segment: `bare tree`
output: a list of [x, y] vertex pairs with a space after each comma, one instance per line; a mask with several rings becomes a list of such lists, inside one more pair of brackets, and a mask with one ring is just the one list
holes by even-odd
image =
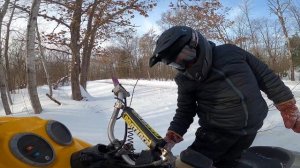
[[189, 26], [199, 31], [204, 34], [207, 38], [214, 39], [221, 41], [228, 44], [231, 40], [229, 38], [229, 34], [226, 30], [234, 23], [231, 21], [224, 17], [228, 12], [229, 9], [222, 6], [221, 2], [218, 0], [205, 1], [193, 0], [178, 0], [176, 5], [170, 3], [171, 9], [163, 13], [160, 23], [163, 28], [168, 28], [168, 27], [181, 25], [182, 26]]
[[6, 84], [6, 80], [4, 68], [2, 58], [2, 42], [1, 35], [2, 25], [3, 19], [6, 13], [8, 7], [9, 1], [10, 0], [5, 0], [5, 1], [1, 8], [0, 15], [0, 89], [2, 102], [5, 110], [6, 115], [12, 114], [10, 109], [9, 104], [7, 97], [6, 90], [7, 92]]
[[72, 53], [71, 76], [71, 78], [72, 98], [75, 100], [80, 100], [83, 98], [81, 94], [80, 87], [79, 79], [80, 69], [80, 50], [81, 46], [80, 41], [80, 34], [81, 20], [82, 8], [83, 0], [76, 0], [75, 4], [74, 5], [74, 11], [72, 15], [72, 21], [70, 25], [71, 40], [70, 41], [70, 48]]
[[151, 57], [155, 47], [155, 45], [158, 35], [155, 34], [154, 30], [150, 30], [150, 31], [146, 33], [140, 38], [139, 43], [139, 50], [141, 57], [139, 61], [142, 73], [146, 73], [145, 74], [146, 77], [147, 75], [148, 79], [151, 79], [152, 75], [151, 76], [150, 70], [151, 69], [147, 68], [149, 64], [149, 58]]
[[298, 27], [298, 31], [300, 31], [300, 11], [299, 7], [294, 4], [292, 6], [291, 4], [289, 8], [290, 14], [294, 19], [295, 20]]
[[290, 5], [291, 4], [291, 0], [268, 0], [268, 5], [271, 11], [272, 12], [277, 16], [283, 32], [287, 46], [287, 52], [289, 60], [290, 67], [291, 79], [293, 81], [295, 80], [294, 71], [294, 67], [292, 58], [290, 42], [285, 18], [284, 15], [284, 13]]
[[29, 93], [31, 104], [35, 114], [40, 114], [42, 111], [42, 109], [38, 95], [37, 88], [36, 75], [35, 62], [36, 58], [35, 51], [35, 38], [37, 21], [37, 17], [39, 10], [41, 0], [33, 0], [32, 3], [31, 11], [29, 17], [27, 27], [26, 42], [27, 58], [26, 62], [27, 76], [28, 91]]
[[247, 32], [248, 28], [244, 20], [245, 20], [243, 15], [239, 15], [234, 19], [235, 21], [233, 25], [231, 31], [232, 29], [233, 34], [232, 43], [237, 45], [242, 48], [246, 50], [250, 49], [249, 48], [248, 44], [247, 44], [250, 38], [248, 36]]
[[46, 93], [46, 96], [50, 98], [53, 101], [59, 105], [61, 105], [61, 103], [54, 98], [53, 99], [53, 94], [52, 85], [50, 79], [50, 77], [47, 64], [46, 61], [44, 50], [44, 49], [41, 43], [42, 43], [41, 40], [40, 34], [39, 32], [38, 25], [36, 25], [36, 30], [38, 43], [40, 54], [40, 59], [42, 63], [43, 68], [46, 76], [47, 82], [49, 89], [49, 93], [50, 94]]
[[280, 70], [276, 69], [276, 64], [279, 62], [279, 58], [281, 55], [280, 51], [279, 53], [280, 48], [280, 44], [282, 44], [282, 41], [280, 37], [280, 28], [277, 21], [275, 19], [275, 21], [265, 18], [263, 18], [259, 20], [256, 20], [258, 27], [258, 31], [260, 35], [262, 43], [260, 45], [261, 48], [264, 48], [265, 54], [268, 57], [266, 62], [270, 67], [272, 69], [276, 72], [280, 72], [278, 71]]
[[252, 44], [251, 47], [252, 52], [255, 56], [260, 57], [260, 55], [258, 45], [258, 41], [255, 28], [253, 22], [250, 18], [250, 4], [251, 6], [250, 0], [243, 0], [243, 2], [241, 6], [240, 7], [241, 11], [243, 12], [247, 23], [247, 27], [249, 31], [250, 35], [251, 43]]
[[25, 88], [27, 87], [26, 72], [26, 62], [25, 39], [24, 41], [25, 36], [26, 35], [22, 35], [23, 37], [15, 39], [12, 39], [11, 42], [9, 49], [9, 57], [11, 74], [10, 79], [12, 80], [12, 84], [13, 88], [16, 92], [17, 89]]
[[10, 69], [8, 55], [9, 40], [10, 36], [10, 29], [12, 21], [15, 11], [15, 5], [17, 1], [18, 0], [16, 0], [13, 2], [11, 14], [9, 18], [8, 22], [6, 26], [6, 35], [4, 49], [4, 56], [5, 60], [6, 74], [7, 80], [8, 90], [11, 91], [13, 90], [11, 77], [10, 73]]
[[45, 73], [47, 81], [49, 88], [49, 94], [52, 98], [53, 93], [51, 84], [50, 77], [47, 67], [45, 56], [44, 50], [41, 43], [41, 39], [38, 26], [36, 23], [36, 32], [38, 43], [40, 55], [40, 57]]
[[6, 76], [7, 85], [6, 90], [7, 88], [7, 93], [9, 100], [10, 104], [13, 104], [10, 92], [13, 90], [12, 87], [12, 82], [10, 73], [10, 69], [8, 55], [9, 40], [10, 34], [10, 28], [13, 17], [15, 10], [15, 5], [17, 1], [18, 0], [15, 0], [12, 6], [12, 9], [11, 14], [9, 18], [8, 22], [6, 26], [6, 35], [4, 47], [4, 56], [5, 60]]
[[1, 80], [0, 81], [0, 85], [1, 97], [3, 105], [6, 115], [10, 115], [11, 113], [11, 112], [7, 96], [6, 91], [5, 76], [4, 68], [2, 64], [0, 64], [0, 76]]
[[120, 37], [117, 38], [115, 45], [117, 45], [121, 50], [120, 60], [122, 61], [122, 69], [121, 71], [127, 76], [135, 78], [138, 76], [140, 76], [140, 71], [136, 70], [138, 69], [137, 65], [138, 51], [138, 38], [131, 29], [125, 29]]

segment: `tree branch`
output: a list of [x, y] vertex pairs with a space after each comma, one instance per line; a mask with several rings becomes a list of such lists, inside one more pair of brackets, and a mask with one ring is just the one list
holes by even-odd
[[[55, 21], [58, 23], [63, 25], [70, 29], [70, 26], [66, 23], [59, 19], [53, 16], [52, 17], [45, 14], [40, 14], [39, 12], [38, 16], [45, 18], [50, 20]], [[21, 10], [22, 11], [23, 11], [29, 14], [31, 12], [25, 8], [22, 7], [18, 5], [15, 5], [16, 8]]]

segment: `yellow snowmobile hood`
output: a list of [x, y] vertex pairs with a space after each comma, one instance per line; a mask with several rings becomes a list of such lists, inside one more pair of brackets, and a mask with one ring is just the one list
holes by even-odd
[[68, 128], [58, 121], [50, 120], [45, 120], [38, 117], [0, 117], [0, 168], [30, 168], [34, 167], [57, 168], [70, 168], [70, 160], [72, 153], [90, 146], [91, 145], [79, 139], [73, 138]]

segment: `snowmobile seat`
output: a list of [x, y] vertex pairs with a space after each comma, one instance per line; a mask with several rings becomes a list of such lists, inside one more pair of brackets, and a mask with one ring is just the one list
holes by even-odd
[[[189, 148], [187, 148], [187, 149], [181, 152], [180, 155], [180, 161], [190, 166], [183, 166], [186, 167], [203, 168], [211, 168], [213, 164], [213, 161], [207, 157], [200, 153]], [[176, 162], [179, 163], [181, 162]], [[177, 165], [176, 166], [177, 168]]]
[[239, 161], [238, 160], [239, 164], [236, 168], [255, 168], [266, 167], [275, 168], [290, 167], [293, 163], [295, 159], [295, 156], [289, 151], [285, 149], [279, 147], [263, 146], [255, 146], [257, 147], [252, 147], [250, 148], [244, 153]]

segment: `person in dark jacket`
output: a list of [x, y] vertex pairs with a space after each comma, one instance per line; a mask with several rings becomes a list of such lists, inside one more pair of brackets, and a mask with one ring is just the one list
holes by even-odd
[[227, 44], [216, 46], [213, 42], [209, 41], [198, 32], [187, 26], [175, 26], [163, 32], [157, 41], [155, 50], [149, 62], [150, 67], [159, 62], [161, 62], [177, 69], [179, 73], [176, 75], [175, 79], [178, 89], [177, 109], [166, 135], [165, 139], [167, 142], [166, 149], [170, 151], [175, 144], [183, 140], [183, 136], [186, 132], [192, 122], [196, 114], [199, 118], [199, 127], [197, 131], [195, 141], [188, 147], [211, 159], [216, 167], [234, 167], [237, 163], [236, 161], [244, 150], [250, 147], [255, 138], [257, 132], [262, 126], [265, 118], [268, 112], [268, 107], [261, 93], [262, 90], [274, 104], [281, 113], [285, 127], [299, 133], [300, 131], [300, 114], [293, 95], [291, 91], [271, 69], [257, 58], [248, 52], [232, 44]]

